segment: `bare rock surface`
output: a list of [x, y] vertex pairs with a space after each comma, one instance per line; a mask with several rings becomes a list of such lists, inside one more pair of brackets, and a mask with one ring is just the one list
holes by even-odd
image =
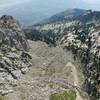
[[[84, 79], [84, 77], [82, 77], [82, 74], [79, 68], [79, 64], [78, 66], [74, 61], [72, 56], [70, 52], [67, 52], [67, 53], [60, 47], [47, 47], [49, 46], [45, 43], [40, 41], [35, 42], [33, 41], [29, 41], [30, 47], [30, 54], [32, 57], [32, 65], [33, 65], [28, 72], [24, 75], [22, 75], [18, 82], [17, 81], [18, 86], [14, 88], [14, 92], [7, 95], [5, 96], [6, 100], [50, 100], [50, 98], [49, 98], [52, 94], [59, 93], [65, 91], [71, 90], [72, 89], [76, 91], [76, 96], [77, 94], [76, 100], [88, 100], [86, 95], [81, 88], [82, 83]], [[83, 95], [82, 95], [78, 92], [77, 88], [79, 88], [80, 92], [81, 90], [84, 95]]]
[[18, 21], [16, 21], [13, 17], [4, 15], [0, 19], [0, 95], [7, 95], [9, 93], [13, 92], [13, 87], [17, 86], [17, 81], [21, 76], [21, 75], [27, 71], [26, 69], [28, 69], [31, 65], [30, 61], [31, 57], [28, 53], [28, 45], [27, 41], [25, 37], [25, 35], [21, 28], [21, 26], [20, 26]]

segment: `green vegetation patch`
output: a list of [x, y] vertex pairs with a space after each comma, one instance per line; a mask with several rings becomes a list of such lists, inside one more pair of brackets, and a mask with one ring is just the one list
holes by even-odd
[[76, 100], [76, 92], [72, 90], [68, 91], [66, 91], [62, 93], [58, 94], [54, 94], [50, 96], [50, 100]]
[[49, 75], [50, 76], [54, 74], [55, 72], [55, 67], [51, 66], [48, 66], [46, 70], [46, 75]]
[[53, 87], [53, 83], [51, 83], [48, 85], [51, 90]]
[[25, 100], [25, 96], [24, 98], [22, 95], [21, 100]]
[[5, 96], [0, 96], [0, 100], [5, 100], [4, 97]]

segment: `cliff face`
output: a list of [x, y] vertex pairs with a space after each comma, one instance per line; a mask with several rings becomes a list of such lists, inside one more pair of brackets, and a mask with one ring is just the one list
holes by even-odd
[[26, 38], [24, 32], [22, 30], [20, 25], [18, 21], [13, 18], [14, 17], [4, 15], [4, 17], [3, 15], [0, 19], [0, 38], [1, 42], [4, 41], [5, 41], [10, 45], [8, 46], [19, 48], [17, 49], [21, 48], [25, 50], [29, 49], [28, 48], [28, 44], [25, 38]]
[[27, 72], [28, 71], [28, 67], [32, 66], [31, 65], [30, 61], [31, 57], [27, 52], [28, 48], [28, 44], [26, 39], [25, 36], [24, 32], [22, 31], [21, 27], [18, 22], [19, 21], [16, 21], [13, 17], [4, 15], [0, 19], [0, 94], [4, 95], [8, 93], [13, 91], [12, 87], [17, 85], [16, 81], [20, 78], [21, 74], [23, 74]]

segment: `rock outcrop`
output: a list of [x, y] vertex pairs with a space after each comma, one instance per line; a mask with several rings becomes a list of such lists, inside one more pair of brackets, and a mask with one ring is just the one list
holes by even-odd
[[28, 69], [31, 65], [30, 61], [31, 57], [28, 53], [28, 49], [29, 49], [28, 45], [24, 32], [22, 30], [20, 25], [18, 21], [16, 21], [13, 17], [4, 15], [0, 19], [0, 94], [4, 95], [8, 93], [13, 91], [12, 87], [17, 85], [17, 81], [20, 77], [21, 75], [26, 73], [28, 70]]
[[22, 30], [21, 26], [18, 21], [13, 18], [12, 16], [7, 16], [5, 15], [1, 17], [0, 20], [0, 41], [3, 42], [1, 41], [6, 41], [7, 42], [9, 46], [18, 48], [19, 49], [28, 50], [28, 43], [27, 43], [25, 35], [23, 31]]

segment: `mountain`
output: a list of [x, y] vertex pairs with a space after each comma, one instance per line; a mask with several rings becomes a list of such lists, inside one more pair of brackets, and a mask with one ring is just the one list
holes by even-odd
[[98, 11], [87, 10], [81, 9], [69, 9], [65, 11], [57, 14], [53, 16], [52, 16], [49, 18], [45, 20], [38, 24], [42, 24], [54, 22], [63, 21], [76, 20], [80, 20], [84, 22], [87, 21], [92, 20], [93, 17], [97, 18], [100, 17], [100, 15]]
[[[43, 40], [47, 42], [48, 42], [48, 38], [49, 39], [49, 43], [51, 42], [52, 45], [54, 43], [57, 42], [57, 40], [61, 39], [64, 35], [71, 31], [71, 32], [75, 30], [76, 28], [80, 28], [83, 27], [83, 29], [86, 25], [87, 29], [89, 27], [96, 26], [98, 29], [100, 25], [99, 23], [100, 21], [100, 12], [98, 11], [87, 10], [77, 9], [71, 9], [53, 16], [42, 22], [39, 23], [41, 24], [36, 24], [25, 29], [25, 32], [29, 34], [25, 34], [27, 35], [31, 38], [36, 40], [41, 39], [39, 40]], [[64, 17], [67, 16], [66, 18]], [[31, 34], [33, 35], [30, 35]]]
[[[62, 47], [58, 46], [54, 47], [49, 47], [45, 42], [41, 41], [33, 41], [29, 40], [27, 41], [25, 34], [21, 28], [21, 27], [18, 21], [16, 20], [11, 16], [9, 16], [5, 15], [0, 18], [0, 100], [50, 100], [56, 100], [63, 99], [68, 100], [66, 99], [80, 100], [83, 98], [79, 92], [76, 88], [77, 86], [84, 96], [84, 100], [88, 98], [87, 94], [84, 90], [80, 89], [83, 82], [83, 78], [84, 80], [82, 73], [78, 70], [75, 68], [80, 66], [75, 62], [71, 53], [72, 52], [67, 51], [69, 52], [64, 51]], [[78, 74], [82, 75], [81, 76], [80, 78]]]
[[73, 9], [57, 14], [52, 17], [47, 19], [44, 21], [34, 25], [30, 26], [25, 29], [22, 29], [20, 23], [14, 17], [5, 15], [0, 18], [0, 100], [99, 100], [100, 98], [100, 12], [98, 11], [87, 10], [77, 9]]
[[57, 14], [53, 16], [52, 16], [49, 18], [43, 21], [43, 23], [46, 23], [59, 21], [66, 20], [68, 18], [77, 17], [78, 16], [85, 15], [83, 14], [87, 11], [86, 10], [80, 9], [69, 9], [65, 11]]
[[46, 42], [50, 47], [55, 46], [53, 47], [60, 46], [63, 48], [63, 49], [71, 51], [74, 57], [74, 59], [75, 61], [80, 63], [82, 71], [84, 75], [85, 79], [82, 88], [87, 92], [91, 99], [92, 100], [96, 100], [100, 99], [100, 67], [99, 69], [100, 63], [100, 12], [98, 11], [87, 10], [77, 9], [70, 9], [72, 10], [68, 10], [55, 15], [43, 21], [38, 24], [31, 26], [24, 30], [26, 33], [27, 37], [33, 40], [38, 41], [38, 40]]

